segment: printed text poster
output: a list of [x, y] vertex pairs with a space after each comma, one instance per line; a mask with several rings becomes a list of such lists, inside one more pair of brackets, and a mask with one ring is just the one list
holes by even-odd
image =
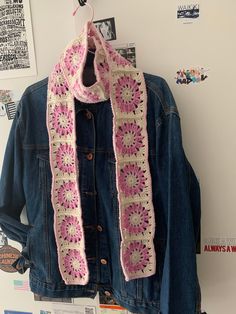
[[36, 75], [36, 69], [34, 48], [33, 41], [29, 0], [0, 0], [0, 79], [28, 76]]

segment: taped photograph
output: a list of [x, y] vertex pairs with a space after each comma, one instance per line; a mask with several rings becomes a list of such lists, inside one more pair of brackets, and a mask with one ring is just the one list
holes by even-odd
[[95, 21], [94, 23], [96, 27], [104, 38], [105, 40], [109, 41], [116, 40], [116, 32], [115, 21], [114, 17], [112, 18], [111, 18]]

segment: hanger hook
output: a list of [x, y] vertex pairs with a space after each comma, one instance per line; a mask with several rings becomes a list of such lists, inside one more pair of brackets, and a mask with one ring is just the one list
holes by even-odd
[[90, 21], [92, 24], [94, 17], [94, 9], [92, 5], [87, 2], [87, 0], [77, 0], [79, 1], [79, 5], [78, 6], [73, 13], [73, 16], [75, 16], [77, 12], [81, 5], [82, 6], [87, 5], [89, 8], [90, 6], [90, 8], [92, 12], [92, 17]]
[[80, 5], [80, 6], [84, 6], [86, 4], [87, 0], [78, 0]]

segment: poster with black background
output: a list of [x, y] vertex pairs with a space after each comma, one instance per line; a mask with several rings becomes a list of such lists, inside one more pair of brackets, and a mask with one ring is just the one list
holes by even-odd
[[33, 46], [32, 31], [30, 16], [29, 0], [0, 0], [0, 77], [2, 79], [11, 77], [33, 75], [35, 74], [35, 59]]

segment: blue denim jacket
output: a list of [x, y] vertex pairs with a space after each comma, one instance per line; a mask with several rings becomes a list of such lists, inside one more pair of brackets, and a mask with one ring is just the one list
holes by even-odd
[[[201, 295], [196, 266], [196, 247], [200, 225], [200, 189], [198, 180], [185, 154], [182, 143], [180, 117], [175, 101], [168, 85], [162, 77], [144, 73], [148, 97], [147, 120], [147, 128], [149, 144], [149, 157], [156, 225], [154, 242], [157, 261], [156, 274], [146, 278], [137, 279], [126, 282], [121, 268], [119, 254], [120, 245], [119, 218], [115, 168], [115, 159], [112, 141], [112, 112], [109, 100], [94, 104], [86, 104], [75, 100], [76, 112], [77, 151], [79, 161], [81, 202], [83, 210], [82, 214], [85, 239], [86, 253], [90, 275], [89, 283], [85, 286], [75, 285], [65, 285], [60, 275], [57, 262], [57, 250], [54, 236], [53, 225], [54, 214], [51, 202], [51, 185], [52, 177], [49, 161], [49, 144], [46, 121], [47, 78], [28, 87], [21, 98], [10, 132], [4, 158], [0, 184], [0, 226], [9, 238], [22, 244], [22, 256], [12, 265], [22, 274], [29, 268], [30, 285], [32, 292], [49, 297], [84, 297], [95, 298], [97, 291], [110, 295], [122, 306], [132, 312], [150, 314], [190, 314], [201, 313]], [[20, 219], [21, 211], [26, 206], [28, 225], [23, 224]], [[89, 153], [93, 153], [93, 159], [87, 157]]]

